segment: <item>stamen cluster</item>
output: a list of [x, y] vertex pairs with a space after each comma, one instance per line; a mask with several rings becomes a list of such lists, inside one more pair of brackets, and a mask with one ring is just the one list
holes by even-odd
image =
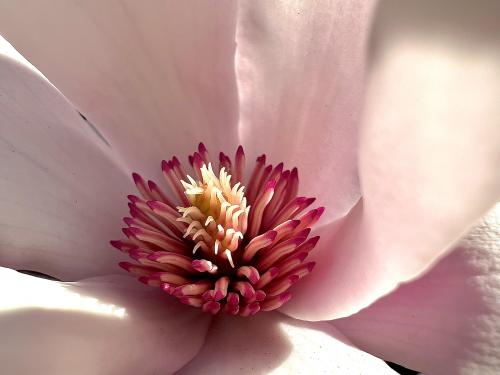
[[219, 171], [215, 172], [207, 149], [201, 142], [197, 151], [188, 158], [196, 178], [186, 174], [177, 157], [162, 162], [162, 171], [171, 192], [169, 196], [153, 181], [145, 181], [139, 174], [133, 173], [133, 179], [141, 196], [129, 195], [130, 217], [123, 218], [128, 227], [122, 230], [127, 239], [110, 242], [113, 246], [129, 255], [136, 263], [121, 262], [120, 266], [138, 277], [139, 281], [154, 287], [159, 287], [182, 302], [212, 314], [223, 312], [231, 315], [250, 316], [258, 312], [277, 309], [291, 298], [289, 287], [312, 271], [315, 262], [304, 262], [309, 253], [315, 246], [320, 237], [308, 238], [312, 226], [323, 213], [324, 207], [313, 209], [303, 214], [304, 210], [314, 202], [314, 198], [298, 197], [298, 169], [283, 170], [283, 163], [274, 166], [266, 164], [266, 155], [258, 157], [245, 191], [244, 181], [245, 153], [239, 146], [233, 162], [225, 153], [219, 153]]

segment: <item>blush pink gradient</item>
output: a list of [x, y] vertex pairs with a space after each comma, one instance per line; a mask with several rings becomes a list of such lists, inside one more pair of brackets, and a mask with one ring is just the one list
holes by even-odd
[[[9, 42], [0, 40], [0, 333], [0, 361], [6, 373], [115, 373], [244, 374], [265, 373], [394, 374], [379, 357], [431, 374], [492, 374], [500, 372], [500, 208], [495, 205], [499, 197], [500, 129], [498, 125], [500, 88], [500, 5], [487, 2], [455, 1], [452, 12], [445, 1], [223, 1], [211, 2], [41, 1], [30, 4], [7, 2], [0, 4], [0, 32]], [[322, 236], [314, 253], [315, 271], [291, 289], [293, 298], [277, 312], [262, 313], [252, 318], [213, 317], [181, 304], [119, 272], [120, 255], [108, 248], [108, 240], [119, 236], [126, 195], [135, 191], [130, 175], [133, 170], [159, 181], [159, 161], [170, 155], [187, 155], [201, 139], [209, 149], [231, 152], [241, 143], [250, 161], [265, 151], [273, 165], [281, 161], [300, 170], [302, 195], [315, 196], [326, 211], [312, 235]], [[57, 277], [61, 282], [49, 281], [19, 273], [13, 270], [33, 270]], [[78, 115], [83, 112], [93, 128]]]

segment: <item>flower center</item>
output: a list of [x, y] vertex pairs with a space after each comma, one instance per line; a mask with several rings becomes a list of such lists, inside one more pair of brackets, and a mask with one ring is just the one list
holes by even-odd
[[266, 165], [266, 155], [258, 157], [250, 177], [245, 178], [245, 156], [243, 148], [239, 146], [233, 161], [221, 151], [218, 172], [214, 171], [210, 156], [204, 145], [200, 144], [196, 153], [188, 157], [195, 177], [186, 174], [177, 157], [162, 162], [162, 171], [171, 194], [167, 194], [153, 181], [146, 182], [139, 174], [133, 173], [133, 179], [141, 196], [129, 195], [130, 217], [123, 218], [128, 227], [123, 229], [126, 239], [110, 242], [113, 246], [126, 253], [137, 262], [121, 262], [120, 266], [138, 277], [139, 281], [151, 286], [160, 288], [183, 303], [213, 314], [223, 312], [232, 315], [250, 316], [258, 312], [277, 309], [291, 298], [289, 287], [312, 271], [315, 263], [305, 261], [320, 237], [308, 238], [312, 226], [325, 211], [322, 207], [303, 212], [314, 202], [314, 198], [298, 197], [298, 169], [284, 170], [282, 162], [276, 166]]
[[209, 162], [208, 167], [204, 163], [200, 170], [202, 180], [197, 182], [188, 175], [189, 183], [181, 180], [186, 195], [191, 205], [187, 207], [176, 207], [183, 216], [176, 220], [188, 224], [183, 237], [188, 237], [196, 243], [192, 250], [194, 255], [199, 248], [206, 256], [219, 255], [227, 260], [233, 269], [235, 267], [231, 252], [236, 251], [247, 229], [249, 211], [250, 207], [247, 207], [247, 201], [243, 193], [245, 188], [239, 182], [231, 187], [231, 176], [225, 171], [225, 167], [221, 167], [218, 178], [215, 174]]

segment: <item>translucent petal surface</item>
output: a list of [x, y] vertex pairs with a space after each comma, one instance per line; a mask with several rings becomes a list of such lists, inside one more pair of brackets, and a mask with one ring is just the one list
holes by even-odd
[[498, 98], [500, 94], [500, 59], [498, 23], [499, 8], [497, 4], [457, 2], [458, 9], [465, 17], [456, 17], [448, 14], [449, 7], [440, 2], [425, 2], [417, 4], [407, 2], [382, 2], [376, 19], [372, 58], [360, 152], [360, 165], [364, 205], [340, 232], [337, 239], [325, 237], [321, 242], [325, 250], [314, 275], [304, 282], [309, 284], [308, 296], [301, 301], [295, 297], [296, 310], [286, 310], [297, 317], [312, 319], [329, 319], [348, 315], [364, 307], [393, 289], [401, 282], [415, 278], [449, 250], [451, 245], [494, 204], [500, 193], [498, 166], [500, 162], [500, 135]]
[[200, 374], [294, 374], [395, 374], [383, 361], [348, 345], [344, 337], [328, 323], [307, 323], [293, 320], [278, 313], [262, 313], [250, 318], [233, 318], [225, 316], [215, 322], [209, 331], [205, 345], [198, 355], [178, 373], [183, 375]]
[[210, 321], [210, 317], [169, 298], [157, 290], [150, 289], [127, 276], [100, 277], [73, 283], [60, 283], [27, 276], [8, 269], [0, 268], [0, 326], [2, 333], [2, 343], [0, 347], [0, 357], [3, 372], [15, 374], [36, 373], [61, 374], [70, 372], [74, 374], [92, 374], [173, 373], [191, 359], [201, 347]]
[[451, 253], [420, 279], [401, 286], [395, 291], [353, 316], [331, 322], [361, 348], [373, 354], [429, 374], [492, 374], [500, 372], [500, 205], [497, 205], [482, 222], [457, 244]]
[[118, 234], [119, 222], [124, 210], [122, 197], [132, 186], [123, 169], [112, 157], [112, 150], [104, 145], [78, 114], [53, 86], [37, 73], [25, 62], [19, 62], [2, 53], [0, 60], [0, 206], [2, 213], [0, 220], [0, 265], [20, 269], [30, 269], [68, 280], [117, 271], [116, 263], [119, 258], [118, 254], [109, 249], [107, 242]]
[[251, 155], [268, 152], [274, 162], [285, 161], [289, 165], [299, 167], [301, 178], [301, 191], [308, 195], [319, 197], [321, 203], [328, 207], [322, 220], [326, 221], [345, 215], [359, 196], [359, 187], [357, 174], [357, 136], [363, 96], [366, 39], [374, 1], [249, 1], [241, 3], [238, 16], [236, 68], [240, 98], [240, 134], [242, 142]]
[[131, 168], [150, 177], [159, 176], [159, 162], [175, 153], [184, 158], [199, 141], [204, 141], [211, 148], [237, 147], [237, 99], [234, 72], [234, 42], [236, 3], [228, 1], [206, 2], [157, 1], [145, 3], [133, 1], [63, 1], [30, 3], [4, 2], [0, 4], [0, 32], [52, 82], [101, 132]]

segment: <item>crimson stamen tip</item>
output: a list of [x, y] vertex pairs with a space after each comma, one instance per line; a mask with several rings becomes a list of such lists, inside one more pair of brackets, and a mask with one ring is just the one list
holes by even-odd
[[202, 153], [207, 151], [207, 149], [204, 144], [203, 142], [200, 142], [198, 146], [198, 150], [201, 154]]

